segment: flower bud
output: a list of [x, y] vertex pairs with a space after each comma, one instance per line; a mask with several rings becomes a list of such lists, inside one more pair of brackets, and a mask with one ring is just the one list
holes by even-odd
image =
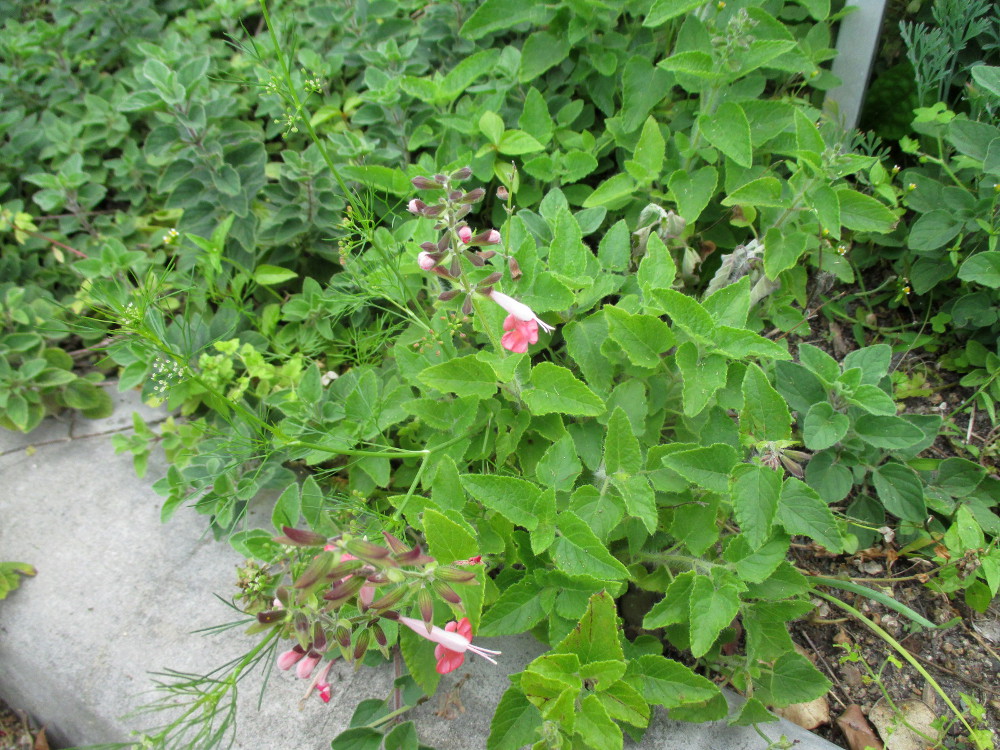
[[335, 629], [335, 633], [334, 635], [335, 639], [340, 646], [345, 649], [350, 647], [352, 636], [351, 628], [340, 623], [338, 623]]
[[493, 257], [497, 254], [497, 251], [491, 250], [487, 250], [485, 251], [477, 251], [477, 255], [485, 260], [487, 260]]
[[471, 212], [471, 205], [465, 204], [460, 207], [455, 213], [455, 218], [459, 219], [463, 218]]
[[420, 252], [417, 257], [417, 263], [420, 268], [425, 271], [429, 271], [435, 267], [438, 263], [438, 259], [428, 252]]
[[429, 242], [424, 242], [419, 245], [420, 249], [425, 252], [438, 252], [442, 248], [439, 248], [437, 243], [427, 241]]
[[466, 253], [466, 256], [473, 265], [477, 267], [481, 267], [485, 266], [485, 261], [479, 254], [475, 253]]
[[423, 190], [436, 190], [441, 188], [441, 185], [433, 180], [423, 176], [419, 176], [412, 179], [411, 183], [415, 188]]
[[516, 280], [522, 277], [522, 272], [518, 263], [512, 255], [508, 259], [508, 267], [511, 273], [512, 279]]
[[380, 626], [376, 623], [372, 623], [369, 628], [377, 644], [382, 647], [386, 646], [388, 642], [384, 632]]
[[450, 566], [443, 566], [438, 568], [435, 572], [436, 577], [447, 582], [459, 584], [466, 584], [476, 581], [476, 576], [473, 571], [465, 570], [459, 570]]
[[286, 619], [287, 611], [283, 609], [279, 609], [258, 613], [256, 617], [259, 623], [265, 625], [273, 624]]
[[461, 293], [460, 290], [454, 289], [441, 292], [438, 296], [438, 301], [449, 301]]
[[471, 297], [466, 297], [461, 309], [464, 315], [468, 316], [472, 314], [473, 309], [473, 305]]
[[503, 201], [507, 201], [510, 196], [509, 190], [504, 186], [502, 185], [497, 188], [496, 192], [496, 196], [499, 200]]
[[344, 545], [348, 552], [360, 559], [369, 562], [385, 559], [390, 554], [390, 550], [385, 547], [361, 539], [356, 538], [348, 540]]
[[435, 205], [433, 206], [427, 206], [423, 211], [422, 215], [431, 218], [439, 216], [443, 212], [445, 207], [441, 205]]
[[409, 550], [409, 547], [395, 536], [387, 531], [383, 531], [382, 534], [386, 542], [389, 546], [393, 553], [401, 553]]
[[468, 244], [472, 237], [472, 231], [468, 226], [464, 226], [458, 229], [458, 236], [460, 240], [464, 243]]
[[424, 565], [435, 560], [423, 553], [420, 545], [415, 545], [413, 548], [397, 555], [394, 558], [397, 563], [404, 565]]
[[323, 599], [329, 601], [332, 605], [336, 606], [345, 602], [361, 590], [362, 587], [365, 583], [365, 579], [359, 576], [354, 576], [344, 581], [331, 587], [327, 592], [323, 594]]
[[337, 564], [332, 567], [326, 576], [327, 580], [338, 582], [362, 567], [365, 563], [356, 559], [351, 558], [347, 559], [343, 559]]
[[461, 605], [461, 599], [451, 586], [444, 582], [439, 580], [431, 580], [431, 586], [436, 594], [449, 603], [457, 605]]
[[283, 536], [275, 537], [273, 540], [281, 544], [286, 544], [296, 546], [321, 546], [326, 544], [326, 537], [308, 530], [301, 530], [286, 526], [282, 526]]
[[313, 628], [313, 649], [321, 653], [325, 651], [327, 647], [327, 639], [326, 634], [319, 622], [315, 622]]
[[470, 191], [461, 197], [461, 202], [467, 204], [477, 203], [483, 199], [485, 195], [485, 190], [482, 188], [477, 188]]
[[432, 631], [433, 621], [433, 602], [429, 591], [425, 588], [421, 588], [417, 593], [417, 600], [418, 608], [421, 618], [426, 626], [428, 634]]
[[427, 206], [424, 202], [415, 198], [410, 200], [407, 206], [408, 211], [416, 215], [422, 215]]
[[463, 191], [459, 190], [454, 190], [449, 192], [448, 196], [449, 200], [453, 201], [457, 201], [461, 199], [464, 195]]
[[334, 565], [334, 556], [332, 552], [325, 551], [320, 553], [311, 561], [307, 567], [293, 584], [293, 587], [297, 589], [306, 589], [324, 577]]
[[495, 284], [501, 280], [503, 276], [503, 272], [495, 272], [484, 279], [480, 284], [483, 285], [491, 285]]
[[467, 179], [472, 176], [472, 171], [471, 167], [467, 166], [456, 171], [451, 174], [451, 180], [456, 181], [461, 181]]
[[370, 630], [366, 629], [359, 633], [354, 647], [353, 657], [355, 661], [359, 661], [365, 654], [367, 650], [371, 639]]
[[445, 185], [448, 181], [448, 177], [442, 174], [438, 173], [433, 176], [434, 181], [440, 185]]
[[405, 596], [407, 592], [406, 587], [398, 586], [370, 604], [370, 608], [375, 610], [388, 609], [398, 604]]

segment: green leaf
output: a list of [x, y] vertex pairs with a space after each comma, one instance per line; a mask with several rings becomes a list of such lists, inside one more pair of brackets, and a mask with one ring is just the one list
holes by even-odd
[[621, 75], [622, 106], [617, 115], [623, 133], [631, 133], [638, 129], [646, 120], [652, 109], [660, 103], [673, 84], [672, 76], [663, 69], [654, 67], [646, 55], [637, 54], [629, 56]]
[[496, 392], [497, 386], [496, 376], [492, 368], [480, 360], [475, 354], [471, 354], [443, 362], [425, 369], [418, 377], [421, 382], [439, 391], [455, 393], [459, 396], [474, 396], [478, 398], [488, 398]]
[[691, 640], [690, 649], [693, 656], [697, 658], [707, 653], [723, 629], [731, 624], [739, 610], [739, 596], [736, 586], [730, 583], [717, 588], [711, 577], [698, 575], [693, 584], [690, 597], [690, 630]]
[[535, 470], [536, 479], [545, 487], [551, 488], [559, 492], [569, 492], [573, 490], [575, 481], [582, 471], [582, 466], [578, 457], [575, 443], [571, 436], [567, 433], [549, 447], [536, 465]]
[[591, 256], [589, 251], [582, 241], [582, 233], [578, 223], [568, 209], [560, 208], [553, 219], [549, 222], [553, 229], [553, 238], [549, 248], [549, 255], [548, 259], [550, 267], [556, 269], [565, 269], [567, 274], [573, 269], [584, 269]]
[[663, 598], [653, 606], [645, 616], [643, 622], [643, 629], [654, 629], [687, 622], [689, 615], [689, 605], [691, 592], [697, 575], [694, 571], [689, 570], [679, 574], [670, 583]]
[[629, 662], [629, 674], [634, 672], [641, 676], [641, 690], [644, 698], [650, 703], [670, 709], [693, 703], [698, 703], [710, 701], [720, 694], [719, 688], [709, 680], [696, 674], [690, 668], [660, 655], [647, 654]]
[[948, 137], [952, 144], [963, 154], [978, 161], [984, 161], [990, 143], [1000, 136], [1000, 128], [985, 122], [970, 120], [961, 115], [952, 120], [948, 125]]
[[927, 520], [927, 510], [924, 498], [923, 486], [919, 477], [913, 469], [901, 463], [890, 461], [877, 468], [872, 474], [872, 481], [879, 499], [887, 510], [899, 519], [921, 524]]
[[656, 289], [651, 292], [661, 308], [671, 319], [674, 326], [680, 329], [697, 342], [704, 344], [712, 344], [715, 323], [710, 314], [694, 298], [672, 289]]
[[978, 85], [993, 94], [994, 97], [1000, 98], [1000, 67], [983, 65], [978, 65], [970, 68], [969, 71], [972, 77]]
[[1000, 288], [1000, 251], [991, 250], [972, 255], [964, 261], [958, 272], [958, 276], [962, 281], [978, 283], [993, 289]]
[[550, 14], [549, 8], [531, 3], [525, 3], [520, 0], [485, 0], [465, 22], [458, 33], [461, 38], [475, 41], [491, 33], [508, 29], [521, 24], [540, 24], [546, 22]]
[[643, 22], [643, 27], [657, 27], [676, 17], [687, 13], [704, 4], [702, 0], [654, 0], [653, 4]]
[[800, 534], [811, 538], [832, 552], [842, 552], [844, 547], [842, 533], [829, 507], [812, 488], [795, 478], [787, 478], [783, 485], [776, 519], [790, 535]]
[[612, 481], [622, 496], [629, 515], [640, 520], [650, 534], [654, 534], [659, 524], [657, 507], [654, 492], [645, 476], [637, 475], [633, 476], [612, 476]]
[[551, 554], [558, 568], [570, 575], [584, 575], [601, 579], [620, 580], [627, 578], [629, 574], [627, 569], [609, 552], [586, 523], [571, 511], [563, 511], [557, 517], [556, 526], [559, 533], [551, 548]]
[[740, 432], [750, 436], [756, 441], [768, 441], [787, 440], [791, 438], [791, 416], [784, 398], [771, 386], [766, 376], [757, 364], [752, 363], [747, 367], [742, 386], [744, 406], [740, 416]]
[[570, 50], [570, 43], [565, 34], [558, 35], [545, 31], [539, 31], [531, 34], [523, 45], [521, 52], [521, 63], [518, 78], [521, 83], [529, 82], [551, 68], [565, 60]]
[[890, 232], [896, 226], [898, 219], [884, 204], [872, 197], [847, 188], [836, 188], [840, 208], [841, 222], [842, 226], [855, 231], [886, 233]]
[[744, 359], [752, 356], [770, 359], [785, 360], [792, 358], [790, 353], [778, 343], [745, 329], [720, 325], [715, 327], [713, 344], [717, 351], [729, 357], [736, 359]]
[[699, 50], [689, 50], [676, 53], [658, 63], [657, 67], [669, 71], [689, 75], [708, 80], [719, 80], [726, 77], [719, 67], [712, 55], [707, 52]]
[[975, 491], [987, 473], [985, 468], [969, 460], [956, 457], [946, 458], [938, 467], [934, 484], [952, 497], [965, 497]]
[[272, 511], [272, 525], [281, 533], [283, 526], [296, 527], [299, 521], [300, 509], [300, 495], [298, 485], [293, 483], [286, 488], [279, 497]]
[[768, 278], [774, 280], [784, 271], [797, 265], [799, 260], [806, 250], [809, 237], [806, 233], [798, 231], [791, 232], [771, 227], [765, 237], [764, 268]]
[[505, 692], [495, 710], [490, 727], [490, 732], [486, 745], [487, 750], [520, 750], [523, 746], [532, 744], [536, 737], [537, 730], [542, 726], [542, 717], [538, 710], [527, 698], [516, 685], [512, 685]]
[[606, 315], [602, 311], [580, 320], [573, 320], [564, 327], [563, 332], [569, 354], [589, 383], [599, 389], [606, 391], [611, 389], [613, 370], [599, 348], [608, 336], [608, 327]]
[[674, 345], [674, 337], [668, 325], [654, 316], [641, 314], [631, 314], [620, 308], [606, 305], [603, 310], [608, 322], [609, 337], [619, 345], [632, 363], [638, 366], [652, 369], [660, 366], [661, 354]]
[[911, 226], [907, 239], [907, 244], [910, 249], [919, 252], [928, 252], [939, 249], [953, 240], [963, 228], [963, 222], [956, 218], [953, 212], [945, 209], [936, 209], [921, 215]]
[[637, 281], [643, 292], [644, 297], [648, 297], [654, 289], [670, 289], [676, 277], [676, 266], [668, 248], [664, 244], [655, 232], [650, 235], [646, 249], [646, 253], [640, 262], [636, 276]]
[[597, 695], [611, 717], [617, 721], [639, 727], [644, 727], [648, 724], [651, 712], [648, 704], [637, 689], [624, 680], [619, 680]]
[[384, 750], [419, 750], [419, 742], [417, 732], [413, 721], [407, 721], [394, 727], [385, 735], [384, 744]]
[[682, 377], [682, 396], [684, 415], [694, 416], [700, 413], [714, 394], [726, 384], [729, 362], [726, 357], [718, 354], [701, 355], [696, 345], [690, 340], [680, 345], [675, 352], [675, 360]]
[[722, 103], [712, 115], [701, 115], [698, 119], [698, 125], [708, 141], [734, 162], [743, 167], [748, 168], [752, 165], [753, 155], [749, 122], [745, 113], [738, 103], [726, 101]]
[[540, 142], [546, 144], [550, 141], [554, 127], [545, 99], [538, 90], [533, 87], [526, 94], [523, 110], [518, 122], [519, 126], [526, 132], [533, 136]]
[[480, 130], [493, 145], [498, 145], [504, 133], [505, 127], [502, 118], [494, 112], [487, 110], [480, 117], [478, 124]]
[[810, 450], [818, 451], [832, 446], [842, 440], [850, 426], [850, 419], [844, 414], [835, 411], [833, 407], [826, 401], [814, 403], [807, 414], [803, 423], [803, 439], [806, 447]]
[[660, 130], [660, 126], [651, 115], [646, 120], [633, 154], [633, 159], [626, 162], [626, 167], [635, 179], [642, 184], [648, 184], [659, 179], [663, 164], [665, 152], [665, 141]]
[[534, 415], [557, 413], [578, 416], [597, 416], [605, 412], [604, 401], [573, 375], [568, 369], [544, 361], [532, 369], [530, 380], [533, 388], [522, 393], [522, 398]]
[[868, 384], [862, 384], [857, 387], [852, 394], [845, 397], [848, 402], [861, 408], [872, 414], [887, 416], [892, 416], [896, 414], [896, 404], [892, 397], [881, 388], [876, 385]]
[[479, 554], [479, 547], [476, 540], [464, 527], [432, 508], [428, 507], [423, 512], [422, 518], [425, 536], [430, 554], [442, 564], [467, 559]]
[[766, 176], [751, 181], [739, 187], [721, 201], [724, 206], [747, 205], [762, 207], [785, 207], [781, 199], [782, 185], [777, 178]]
[[533, 576], [528, 576], [517, 583], [504, 589], [497, 600], [484, 612], [478, 634], [487, 637], [520, 634], [530, 629], [549, 614], [543, 602], [542, 589]]
[[613, 597], [604, 590], [590, 596], [585, 614], [577, 625], [552, 651], [557, 654], [575, 654], [579, 659], [581, 664], [609, 661], [622, 661], [624, 656], [620, 641], [620, 627]]
[[401, 652], [408, 670], [413, 678], [426, 694], [432, 695], [435, 691], [441, 676], [436, 669], [437, 661], [434, 656], [433, 644], [406, 627], [399, 627], [399, 643]]
[[601, 240], [598, 249], [598, 258], [602, 266], [607, 270], [620, 271], [627, 269], [631, 258], [630, 236], [628, 226], [624, 220], [619, 220], [610, 228]]
[[259, 266], [255, 269], [253, 277], [255, 282], [262, 285], [276, 285], [297, 277], [298, 275], [295, 271], [277, 266], [264, 264]]
[[611, 474], [623, 473], [629, 475], [638, 473], [642, 467], [643, 462], [638, 439], [634, 434], [628, 418], [621, 407], [616, 407], [608, 422], [604, 446], [604, 458], [606, 473]]
[[741, 706], [739, 712], [728, 720], [729, 724], [735, 726], [750, 726], [762, 723], [779, 721], [778, 717], [768, 711], [764, 704], [756, 698], [751, 697]]
[[718, 172], [714, 167], [704, 166], [692, 172], [684, 170], [677, 170], [669, 177], [668, 186], [673, 200], [677, 206], [678, 213], [689, 225], [693, 225], [707, 206], [715, 192], [718, 182]]
[[821, 349], [810, 344], [799, 344], [798, 353], [800, 363], [817, 376], [828, 387], [832, 386], [839, 378], [841, 374], [841, 368], [831, 356]]
[[544, 150], [545, 147], [529, 134], [521, 130], [509, 130], [504, 132], [497, 145], [498, 153], [509, 155], [520, 155]]
[[736, 450], [730, 445], [718, 443], [712, 445], [671, 453], [664, 456], [662, 460], [663, 465], [673, 470], [692, 483], [712, 492], [727, 492], [730, 473], [739, 460]]
[[891, 360], [891, 347], [886, 344], [877, 344], [852, 351], [844, 357], [843, 368], [846, 371], [853, 368], [859, 368], [862, 372], [862, 378], [861, 383], [871, 385], [877, 385], [888, 373]]
[[832, 687], [832, 683], [805, 657], [793, 651], [783, 655], [775, 662], [769, 687], [774, 704], [780, 707], [809, 701], [821, 697]]
[[596, 694], [589, 694], [580, 702], [580, 709], [576, 716], [575, 728], [576, 734], [580, 736], [586, 745], [595, 750], [620, 750], [623, 746], [623, 735], [621, 730], [611, 718]]
[[753, 549], [758, 549], [770, 538], [772, 526], [777, 510], [782, 488], [781, 478], [777, 471], [760, 465], [743, 464], [737, 467], [732, 476], [730, 492], [736, 518], [744, 537]]
[[583, 204], [584, 209], [599, 206], [606, 206], [610, 208], [618, 208], [622, 206], [630, 199], [636, 188], [635, 180], [625, 172], [621, 172], [614, 175], [603, 182], [587, 198]]
[[814, 210], [819, 221], [821, 230], [827, 230], [834, 239], [839, 239], [841, 235], [840, 203], [836, 191], [827, 184], [820, 184], [807, 191], [805, 198], [808, 206]]
[[494, 69], [501, 54], [500, 50], [495, 48], [488, 48], [479, 51], [467, 57], [455, 66], [443, 79], [440, 85], [442, 97], [447, 101], [453, 101], [466, 92], [471, 84]]
[[331, 750], [379, 750], [382, 746], [383, 734], [373, 729], [365, 727], [358, 727], [345, 730], [331, 741]]
[[899, 450], [907, 448], [916, 444], [923, 440], [924, 434], [920, 429], [901, 417], [866, 414], [856, 419], [854, 425], [854, 432], [863, 440], [874, 447], [890, 450]]
[[460, 481], [467, 492], [476, 500], [486, 507], [501, 514], [513, 524], [523, 526], [530, 530], [536, 528], [538, 519], [534, 512], [541, 490], [534, 484], [525, 480], [509, 476], [465, 474], [460, 476]]

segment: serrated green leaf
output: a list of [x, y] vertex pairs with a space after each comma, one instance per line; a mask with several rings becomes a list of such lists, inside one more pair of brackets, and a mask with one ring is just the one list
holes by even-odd
[[551, 548], [551, 554], [558, 568], [570, 575], [585, 575], [601, 579], [620, 580], [628, 577], [628, 570], [611, 554], [586, 523], [571, 511], [564, 511], [557, 516], [556, 526], [559, 533]]
[[841, 530], [828, 506], [813, 489], [798, 479], [789, 478], [784, 481], [777, 513], [777, 520], [790, 535], [800, 534], [811, 538], [832, 552], [841, 552], [845, 546]]
[[439, 391], [454, 393], [460, 396], [474, 396], [478, 398], [488, 398], [496, 392], [497, 386], [496, 375], [491, 367], [478, 358], [474, 353], [461, 357], [455, 358], [427, 368], [418, 376], [421, 382]]
[[751, 181], [736, 189], [720, 202], [725, 206], [748, 205], [759, 207], [783, 207], [785, 203], [781, 201], [782, 184], [777, 178], [766, 176]]
[[531, 744], [535, 740], [537, 730], [542, 726], [542, 717], [538, 710], [516, 685], [512, 685], [505, 692], [495, 710], [490, 727], [490, 732], [486, 745], [487, 750], [520, 750], [523, 746]]
[[586, 745], [597, 750], [620, 750], [623, 746], [623, 737], [621, 729], [611, 718], [597, 695], [591, 694], [583, 698], [580, 704], [580, 709], [576, 716], [575, 731], [583, 740]]
[[621, 407], [616, 407], [608, 422], [604, 445], [604, 454], [605, 470], [609, 474], [623, 473], [629, 475], [635, 474], [640, 471], [643, 462], [639, 442], [634, 434], [628, 418]]
[[737, 467], [732, 476], [730, 491], [735, 514], [744, 537], [753, 549], [759, 548], [771, 535], [772, 526], [776, 514], [782, 486], [781, 478], [777, 471], [760, 465], [751, 465], [745, 464]]
[[751, 363], [747, 368], [743, 381], [742, 390], [744, 398], [744, 407], [740, 415], [740, 432], [750, 436], [756, 441], [776, 441], [791, 439], [791, 416], [784, 398], [774, 389], [758, 365]]
[[803, 422], [803, 439], [806, 447], [810, 450], [818, 451], [832, 446], [839, 442], [846, 434], [850, 426], [850, 419], [844, 414], [837, 412], [828, 402], [824, 401], [813, 405], [807, 413]]
[[718, 183], [718, 172], [714, 167], [704, 166], [693, 172], [678, 170], [672, 173], [668, 181], [668, 186], [672, 197], [677, 206], [678, 213], [689, 224], [694, 224], [713, 197]]
[[710, 314], [696, 300], [689, 296], [672, 289], [654, 289], [653, 295], [659, 305], [671, 319], [674, 326], [680, 329], [697, 342], [707, 344], [712, 342], [715, 324]]
[[641, 688], [643, 696], [649, 703], [672, 709], [688, 704], [702, 703], [714, 700], [720, 693], [718, 687], [710, 681], [696, 674], [686, 666], [662, 656], [647, 654], [631, 661], [629, 667], [629, 674], [641, 675]]
[[923, 431], [902, 418], [894, 416], [880, 416], [866, 413], [854, 421], [854, 432], [864, 441], [878, 448], [890, 450], [901, 450], [917, 444], [924, 439]]
[[602, 182], [584, 202], [582, 207], [587, 208], [602, 206], [606, 206], [610, 208], [618, 208], [624, 205], [632, 196], [636, 189], [636, 183], [630, 175], [624, 172], [620, 172]]
[[620, 628], [614, 598], [604, 590], [590, 596], [585, 613], [577, 625], [552, 651], [557, 654], [575, 654], [582, 664], [606, 661], [622, 661], [624, 657], [620, 641]]
[[643, 27], [657, 27], [676, 17], [687, 13], [703, 4], [703, 0], [654, 0], [643, 22]]
[[795, 652], [784, 653], [775, 663], [769, 689], [775, 705], [782, 706], [811, 701], [824, 695], [833, 684], [805, 657]]
[[664, 466], [673, 470], [695, 485], [713, 492], [726, 492], [728, 488], [729, 475], [739, 459], [735, 449], [727, 444], [719, 443], [673, 453], [664, 456], [662, 460]]
[[633, 314], [614, 306], [604, 306], [604, 313], [608, 323], [609, 337], [619, 345], [632, 363], [638, 366], [652, 369], [658, 367], [661, 361], [661, 354], [674, 345], [674, 337], [668, 325], [654, 316], [642, 314]]
[[517, 583], [504, 589], [497, 600], [483, 614], [479, 634], [486, 637], [492, 637], [504, 635], [514, 635], [525, 632], [542, 620], [548, 613], [543, 605], [543, 600], [541, 596], [542, 588], [533, 576], [528, 576]]
[[918, 475], [909, 467], [898, 462], [890, 461], [877, 468], [872, 475], [872, 481], [879, 499], [888, 511], [900, 519], [921, 524], [927, 519], [927, 510], [924, 498], [923, 486]]
[[689, 614], [691, 643], [690, 649], [693, 656], [700, 657], [707, 653], [723, 629], [731, 624], [739, 610], [739, 595], [735, 584], [727, 584], [717, 587], [711, 578], [699, 575], [695, 578], [690, 595], [690, 610]]
[[435, 510], [428, 507], [423, 512], [423, 524], [425, 536], [430, 554], [441, 563], [448, 563], [460, 560], [466, 560], [480, 553], [479, 548], [476, 540], [464, 527]]
[[978, 283], [993, 289], [1000, 288], [1000, 252], [991, 250], [972, 255], [963, 262], [958, 272], [958, 276], [962, 281]]
[[518, 79], [521, 83], [526, 83], [538, 77], [551, 68], [565, 60], [570, 51], [570, 43], [564, 34], [557, 35], [546, 31], [540, 31], [531, 34], [523, 44], [521, 52], [521, 61]]
[[484, 506], [501, 514], [513, 524], [523, 526], [529, 530], [536, 528], [538, 521], [534, 509], [541, 491], [535, 484], [522, 479], [506, 476], [465, 474], [460, 476], [461, 483], [467, 492]]
[[522, 398], [534, 415], [557, 413], [576, 416], [597, 416], [605, 412], [604, 401], [580, 381], [567, 369], [544, 361], [532, 369], [530, 380], [533, 388], [522, 392]]
[[701, 412], [715, 393], [726, 384], [729, 362], [727, 358], [718, 354], [701, 355], [696, 345], [690, 340], [680, 345], [675, 352], [675, 360], [682, 377], [682, 396], [684, 415], [695, 416]]

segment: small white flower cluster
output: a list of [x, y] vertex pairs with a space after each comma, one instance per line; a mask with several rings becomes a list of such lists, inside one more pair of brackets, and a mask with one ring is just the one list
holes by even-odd
[[184, 368], [176, 362], [170, 359], [158, 358], [153, 367], [152, 380], [154, 384], [154, 393], [163, 396], [171, 385], [181, 379], [184, 373]]
[[170, 228], [167, 232], [163, 240], [164, 244], [169, 245], [176, 241], [179, 236], [179, 232], [174, 228]]
[[127, 327], [134, 327], [142, 321], [142, 315], [138, 307], [134, 302], [130, 301], [125, 307], [122, 312], [121, 321], [122, 326]]

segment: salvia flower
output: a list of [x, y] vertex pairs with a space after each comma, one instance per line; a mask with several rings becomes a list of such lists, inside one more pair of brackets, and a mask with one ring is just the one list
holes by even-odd
[[503, 324], [504, 333], [501, 340], [502, 345], [505, 349], [517, 353], [525, 353], [529, 345], [537, 343], [539, 326], [546, 332], [554, 331], [554, 327], [541, 320], [530, 307], [500, 292], [493, 290], [488, 296], [509, 313]]
[[472, 633], [468, 617], [458, 621], [451, 621], [443, 628], [434, 625], [429, 632], [423, 621], [407, 617], [400, 616], [399, 621], [421, 636], [437, 644], [434, 655], [438, 659], [436, 670], [441, 674], [445, 674], [458, 668], [464, 661], [464, 654], [468, 651], [476, 654], [493, 664], [497, 664], [493, 656], [499, 656], [501, 652], [476, 646], [471, 643]]
[[292, 648], [280, 654], [277, 659], [277, 665], [279, 669], [287, 671], [301, 660], [306, 654], [304, 649], [297, 644]]
[[418, 266], [425, 271], [430, 271], [437, 265], [437, 261], [430, 253], [421, 251], [418, 255], [417, 260]]
[[415, 198], [410, 200], [407, 206], [408, 211], [416, 215], [422, 215], [427, 206], [424, 202]]
[[458, 233], [459, 239], [464, 243], [468, 244], [472, 237], [472, 231], [468, 226], [464, 226], [458, 229]]

